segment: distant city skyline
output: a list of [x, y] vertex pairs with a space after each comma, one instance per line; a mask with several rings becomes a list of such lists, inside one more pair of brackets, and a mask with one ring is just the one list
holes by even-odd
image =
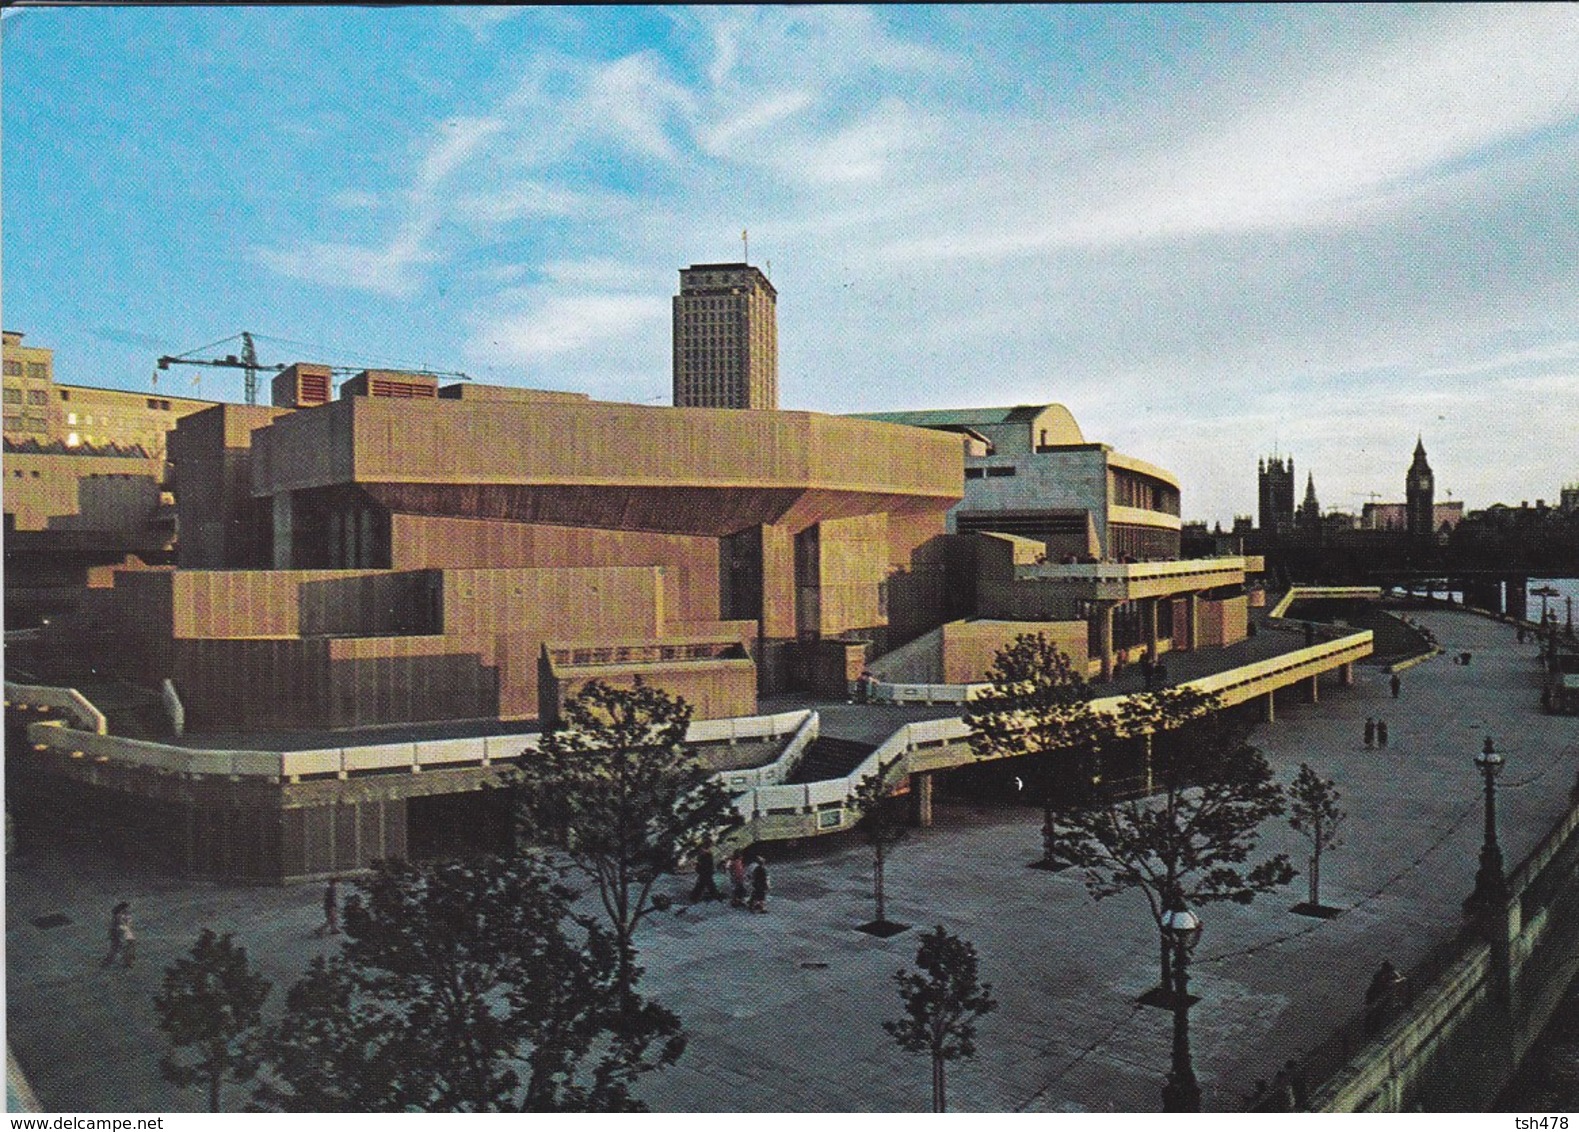
[[[1258, 457], [1291, 454], [1327, 509], [1358, 512], [1371, 493], [1398, 500], [1417, 435], [1429, 453], [1439, 499], [1531, 505], [1579, 478], [1573, 441], [1579, 426], [1579, 102], [1579, 7], [1451, 6], [1418, 7], [407, 9], [304, 8], [7, 9], [2, 23], [4, 325], [55, 351], [57, 381], [147, 390], [155, 359], [247, 330], [294, 343], [259, 342], [266, 359], [462, 368], [477, 378], [659, 405], [670, 400], [672, 281], [685, 264], [743, 259], [742, 230], [778, 292], [780, 405], [845, 412], [1060, 402], [1089, 436], [1178, 473], [1185, 518], [1224, 523], [1256, 511]], [[202, 396], [240, 400], [240, 373], [204, 370]], [[191, 373], [167, 372], [158, 388], [191, 395]]]

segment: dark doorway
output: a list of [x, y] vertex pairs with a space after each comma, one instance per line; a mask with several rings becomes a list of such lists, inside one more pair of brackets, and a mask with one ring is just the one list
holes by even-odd
[[511, 847], [510, 824], [507, 799], [502, 790], [486, 789], [466, 792], [412, 797], [408, 799], [408, 857], [417, 861], [505, 852]]

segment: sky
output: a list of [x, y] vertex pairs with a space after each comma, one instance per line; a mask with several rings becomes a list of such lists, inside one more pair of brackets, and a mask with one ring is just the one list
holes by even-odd
[[[1323, 508], [1356, 511], [1369, 499], [1399, 500], [1417, 435], [1425, 440], [1439, 493], [1475, 507], [1555, 497], [1579, 466], [1579, 4], [1537, 6], [505, 8], [7, 8], [0, 26], [0, 302], [5, 326], [56, 350], [57, 381], [148, 389], [156, 360], [252, 330], [263, 360], [462, 370], [478, 381], [584, 391], [602, 399], [669, 403], [672, 298], [683, 265], [750, 256], [778, 289], [781, 407], [832, 413], [1054, 402], [1070, 408], [1086, 435], [1179, 475], [1185, 518], [1227, 522], [1255, 510], [1257, 457], [1293, 456], [1301, 496], [1310, 472]], [[213, 369], [161, 373], [159, 389], [239, 401], [240, 373]]]

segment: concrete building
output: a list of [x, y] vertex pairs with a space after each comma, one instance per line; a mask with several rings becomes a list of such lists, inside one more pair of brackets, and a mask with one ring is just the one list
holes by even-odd
[[46, 446], [56, 441], [67, 449], [141, 449], [152, 462], [163, 465], [166, 435], [181, 417], [216, 403], [205, 400], [90, 386], [56, 383], [52, 349], [24, 345], [22, 332], [4, 331], [4, 436], [16, 440], [33, 439]]
[[[1368, 530], [1406, 532], [1408, 528], [1408, 504], [1403, 502], [1373, 502], [1364, 504], [1357, 529]], [[1432, 502], [1432, 521], [1437, 532], [1451, 532], [1465, 517], [1464, 503], [1460, 500]]]
[[673, 404], [678, 407], [773, 409], [778, 408], [778, 350], [776, 320], [776, 291], [761, 270], [744, 263], [697, 264], [680, 271], [680, 290], [673, 300]]
[[955, 435], [964, 453], [964, 497], [948, 518], [951, 532], [990, 531], [1017, 535], [1044, 543], [1048, 559], [1169, 559], [1178, 557], [1181, 525], [1179, 483], [1172, 474], [1152, 464], [1115, 452], [1110, 445], [1088, 442], [1064, 405], [1048, 404], [1009, 407], [858, 414], [861, 419], [916, 426]]
[[23, 332], [3, 331], [3, 426], [5, 439], [33, 439], [46, 443], [52, 436], [51, 409], [53, 398], [53, 351], [47, 348], [23, 345]]
[[660, 667], [706, 717], [751, 714], [757, 693], [824, 675], [840, 691], [868, 658], [943, 622], [947, 511], [960, 497], [961, 455], [954, 436], [813, 413], [661, 408], [591, 401], [582, 395], [457, 385], [430, 397], [355, 392], [376, 384], [351, 381], [338, 401], [301, 408], [219, 405], [182, 420], [171, 443], [177, 510], [183, 533], [182, 569], [117, 569], [97, 574], [77, 615], [50, 626], [41, 655], [59, 676], [89, 667], [149, 686], [173, 678], [191, 729], [337, 728], [450, 719], [528, 719], [552, 711], [565, 680], [583, 681], [594, 666], [609, 680]]
[[5, 609], [8, 626], [23, 626], [71, 608], [91, 568], [135, 555], [148, 562], [168, 561], [175, 536], [173, 500], [165, 491], [166, 432], [183, 416], [211, 404], [190, 399], [148, 396], [137, 392], [56, 383], [52, 349], [24, 344], [22, 332], [4, 331], [4, 439]]

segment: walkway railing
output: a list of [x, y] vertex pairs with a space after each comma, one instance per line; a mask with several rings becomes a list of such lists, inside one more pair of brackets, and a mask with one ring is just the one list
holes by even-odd
[[[793, 785], [784, 783], [819, 730], [816, 713], [801, 711], [735, 720], [703, 721], [693, 724], [687, 738], [698, 743], [792, 735], [791, 743], [774, 762], [758, 768], [720, 773], [721, 781], [740, 792], [736, 807], [761, 839], [781, 839], [841, 831], [855, 822], [848, 805], [857, 785], [883, 762], [901, 756], [900, 773], [910, 773], [910, 754], [917, 746], [959, 746], [959, 751], [932, 752], [925, 762], [927, 771], [966, 764], [975, 758], [963, 744], [970, 731], [959, 717], [903, 725], [854, 770], [842, 778]], [[276, 752], [253, 750], [203, 750], [93, 733], [52, 724], [32, 724], [28, 734], [36, 749], [60, 751], [73, 758], [125, 762], [167, 772], [294, 781], [378, 773], [418, 773], [433, 769], [492, 765], [536, 748], [540, 737], [534, 733]], [[1371, 654], [1372, 634], [1367, 630], [1180, 684], [1217, 694], [1227, 706], [1240, 703]], [[965, 702], [986, 685], [887, 685], [931, 694], [934, 702]], [[54, 701], [88, 704], [74, 689], [44, 689]], [[1127, 697], [1109, 696], [1092, 701], [1093, 709], [1113, 714]]]
[[868, 685], [868, 695], [871, 702], [886, 703], [920, 703], [924, 704], [947, 703], [962, 703], [984, 694], [990, 685], [981, 683], [967, 684], [947, 684], [891, 683], [876, 681]]
[[81, 693], [73, 688], [18, 684], [6, 680], [4, 685], [6, 706], [20, 706], [61, 713], [71, 718], [78, 729], [103, 734], [107, 733], [107, 717]]
[[[284, 751], [194, 748], [106, 734], [105, 716], [75, 689], [6, 684], [7, 704], [40, 707], [72, 716], [75, 727], [58, 720], [29, 725], [29, 740], [37, 751], [55, 751], [69, 758], [127, 764], [160, 772], [232, 778], [260, 778], [287, 782], [385, 772], [419, 773], [426, 770], [488, 765], [515, 759], [539, 746], [540, 734], [533, 732]], [[772, 764], [741, 773], [766, 781], [783, 780], [816, 733], [816, 714], [805, 709], [775, 715], [694, 722], [687, 731], [687, 742], [698, 743], [770, 739], [792, 735], [791, 745]]]

